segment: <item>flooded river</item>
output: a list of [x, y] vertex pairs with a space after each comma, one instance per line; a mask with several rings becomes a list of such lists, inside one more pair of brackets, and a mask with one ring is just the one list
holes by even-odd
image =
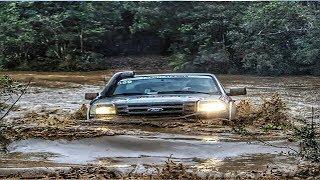
[[[155, 133], [155, 135], [141, 136], [130, 135], [101, 137], [68, 141], [66, 140], [57, 140], [29, 139], [13, 142], [9, 147], [9, 154], [13, 155], [19, 153], [28, 155], [26, 160], [47, 160], [57, 163], [77, 164], [98, 163], [113, 165], [121, 165], [128, 166], [134, 164], [162, 163], [170, 156], [178, 161], [194, 164], [206, 170], [207, 166], [206, 163], [215, 166], [232, 162], [237, 166], [243, 162], [255, 168], [261, 163], [265, 166], [269, 163], [275, 161], [274, 155], [284, 151], [285, 153], [288, 149], [280, 148], [269, 146], [256, 142], [244, 142], [221, 139], [219, 135], [208, 137], [197, 137], [184, 135]], [[84, 98], [84, 92], [98, 92], [102, 90], [104, 83], [104, 76], [110, 77], [111, 72], [69, 73], [45, 73], [23, 72], [11, 72], [12, 77], [24, 82], [27, 78], [32, 77], [35, 82], [28, 90], [18, 103], [19, 111], [15, 111], [8, 116], [8, 119], [19, 119], [27, 112], [34, 111], [59, 109], [68, 112], [73, 112], [82, 104], [88, 103]], [[235, 87], [247, 87], [249, 95], [237, 97], [234, 99], [249, 99], [258, 105], [261, 97], [268, 97], [274, 93], [279, 93], [287, 104], [289, 114], [296, 117], [306, 117], [311, 116], [311, 107], [316, 107], [316, 114], [319, 114], [320, 102], [320, 78], [316, 77], [303, 76], [297, 77], [264, 77], [229, 75], [218, 75], [218, 77], [226, 88]], [[289, 144], [284, 141], [270, 141], [271, 144], [277, 146], [288, 146], [296, 148], [295, 144]], [[46, 154], [39, 159], [39, 153]]]
[[[87, 72], [79, 74], [79, 72], [73, 73], [46, 73], [24, 72], [10, 72], [15, 79], [22, 81], [32, 78], [35, 85], [39, 85], [42, 87], [31, 87], [26, 95], [25, 94], [18, 103], [21, 108], [30, 109], [39, 108], [39, 106], [47, 108], [58, 108], [70, 111], [74, 111], [79, 105], [89, 102], [84, 100], [84, 92], [99, 92], [102, 90], [106, 80], [113, 74], [109, 71], [100, 71], [98, 72]], [[245, 96], [233, 97], [237, 100], [242, 99], [249, 99], [255, 104], [261, 103], [261, 98], [269, 97], [274, 93], [278, 93], [287, 104], [289, 114], [295, 117], [303, 118], [304, 117], [311, 117], [311, 107], [315, 107], [316, 115], [320, 114], [320, 77], [305, 76], [275, 77], [265, 77], [238, 75], [218, 75], [218, 79], [222, 82], [226, 89], [233, 87], [247, 87], [248, 94]]]

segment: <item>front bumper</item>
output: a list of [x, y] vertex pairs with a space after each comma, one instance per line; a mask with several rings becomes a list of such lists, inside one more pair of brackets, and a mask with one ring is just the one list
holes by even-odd
[[144, 120], [177, 120], [182, 119], [180, 120], [187, 119], [230, 119], [230, 117], [229, 112], [219, 112], [221, 113], [209, 114], [194, 113], [190, 114], [156, 114], [136, 115], [107, 115], [91, 116], [89, 117], [88, 115], [88, 119], [103, 120], [109, 121], [122, 120], [131, 120], [135, 119], [139, 120], [143, 119]]

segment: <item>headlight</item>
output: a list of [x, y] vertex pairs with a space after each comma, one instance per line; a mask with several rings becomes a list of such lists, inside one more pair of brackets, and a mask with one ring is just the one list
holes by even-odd
[[224, 102], [220, 101], [200, 101], [198, 102], [198, 106], [197, 110], [198, 112], [207, 113], [211, 113], [225, 111], [227, 108], [226, 104]]
[[114, 106], [100, 106], [96, 107], [96, 108], [94, 112], [96, 115], [111, 115], [116, 114], [116, 111]]

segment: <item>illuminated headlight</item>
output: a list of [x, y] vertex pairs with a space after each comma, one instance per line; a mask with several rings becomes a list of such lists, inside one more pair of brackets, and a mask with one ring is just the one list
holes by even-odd
[[112, 115], [116, 114], [116, 111], [114, 106], [99, 106], [95, 108], [94, 113], [94, 114], [99, 115]]
[[215, 101], [200, 101], [198, 102], [198, 106], [197, 111], [203, 113], [212, 113], [224, 111], [228, 108], [227, 107], [225, 103], [219, 100]]

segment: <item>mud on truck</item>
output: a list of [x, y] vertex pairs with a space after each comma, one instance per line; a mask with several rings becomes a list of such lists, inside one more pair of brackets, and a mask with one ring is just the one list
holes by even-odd
[[162, 117], [185, 118], [200, 118], [223, 119], [231, 120], [235, 118], [236, 112], [235, 102], [229, 96], [246, 95], [246, 88], [235, 88], [231, 89], [227, 93], [215, 75], [203, 73], [182, 73], [160, 74], [146, 74], [138, 75], [131, 71], [127, 71], [114, 74], [104, 88], [102, 92], [98, 93], [86, 93], [84, 98], [91, 101], [87, 113], [87, 119], [105, 120], [119, 118], [139, 116], [157, 118]]

